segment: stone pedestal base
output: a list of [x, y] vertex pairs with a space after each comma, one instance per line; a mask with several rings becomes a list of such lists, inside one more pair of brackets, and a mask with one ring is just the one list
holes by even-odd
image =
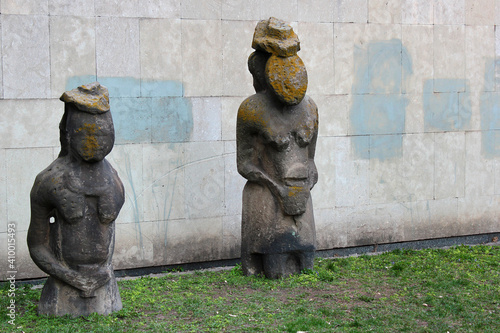
[[86, 316], [95, 313], [106, 315], [118, 310], [122, 309], [122, 303], [115, 277], [114, 276], [103, 286], [96, 290], [93, 297], [81, 297], [79, 290], [53, 277], [49, 277], [46, 282], [43, 289], [38, 307], [38, 313], [44, 315], [62, 316], [68, 314], [75, 317], [80, 316]]
[[313, 269], [315, 253], [314, 251], [306, 251], [302, 252], [273, 254], [250, 254], [242, 253], [242, 269], [245, 276], [264, 274], [267, 278], [276, 279], [296, 274], [298, 274], [307, 269]]

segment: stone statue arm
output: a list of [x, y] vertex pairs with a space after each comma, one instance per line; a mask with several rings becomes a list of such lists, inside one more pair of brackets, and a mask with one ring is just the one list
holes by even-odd
[[237, 162], [238, 172], [245, 178], [249, 181], [263, 184], [267, 185], [275, 183], [267, 174], [267, 173], [254, 162], [255, 149], [246, 143], [239, 143], [237, 150]]
[[86, 276], [65, 264], [62, 260], [58, 259], [52, 250], [49, 243], [50, 237], [50, 218], [54, 208], [48, 202], [33, 195], [32, 190], [31, 201], [31, 219], [27, 237], [27, 242], [30, 255], [37, 266], [46, 273], [80, 290], [83, 297], [87, 297], [92, 296], [95, 290], [106, 283], [111, 277], [111, 270], [107, 267], [103, 267], [99, 272], [95, 272], [90, 276]]
[[[259, 144], [257, 141], [258, 129], [238, 117], [237, 126], [237, 167], [239, 174], [248, 180], [268, 187], [273, 194], [279, 197], [285, 196], [286, 191], [284, 186], [274, 181], [263, 168], [259, 166], [257, 146]], [[240, 106], [239, 116], [242, 111]]]

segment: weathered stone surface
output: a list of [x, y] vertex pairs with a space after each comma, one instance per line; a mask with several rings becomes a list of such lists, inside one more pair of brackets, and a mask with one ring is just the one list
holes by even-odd
[[[248, 98], [240, 105], [237, 120], [237, 162], [238, 172], [248, 180], [243, 191], [242, 226], [242, 243], [241, 247], [242, 267], [246, 275], [264, 274], [269, 278], [276, 278], [300, 272], [305, 269], [312, 269], [316, 239], [311, 195], [310, 191], [317, 181], [318, 175], [314, 161], [315, 148], [318, 132], [318, 116], [316, 104], [305, 93], [307, 86], [307, 76], [305, 67], [296, 53], [298, 49], [298, 39], [290, 26], [272, 17], [269, 21], [262, 21], [257, 25], [253, 46], [257, 51], [250, 55], [248, 63], [249, 69], [253, 76], [256, 93]], [[279, 37], [280, 45], [297, 45], [293, 51], [277, 54], [278, 47], [266, 42]], [[274, 25], [280, 28], [265, 31], [262, 27]], [[291, 50], [287, 47], [282, 49]]]
[[282, 103], [289, 105], [296, 105], [300, 103], [305, 96], [308, 82], [306, 69], [304, 64], [300, 58], [296, 55], [284, 58], [272, 55], [268, 60], [266, 66], [266, 79], [269, 86]]
[[254, 35], [252, 44], [252, 48], [282, 57], [288, 57], [296, 54], [300, 49], [300, 43], [298, 37], [294, 32], [291, 26], [281, 20], [271, 17], [270, 19], [261, 21], [257, 24]]
[[114, 139], [114, 131], [112, 119], [109, 109], [107, 89], [96, 82], [65, 93], [60, 97], [65, 103], [65, 111], [60, 124], [61, 151], [58, 158], [37, 176], [31, 192], [31, 220], [27, 238], [30, 254], [33, 260], [49, 277], [43, 288], [38, 310], [39, 314], [83, 316], [93, 313], [108, 314], [122, 308], [121, 300], [115, 278], [111, 260], [114, 248], [115, 226], [114, 222], [124, 202], [124, 191], [123, 186], [116, 172], [104, 157], [113, 149]]
[[63, 93], [60, 99], [64, 102], [73, 104], [80, 110], [89, 113], [93, 114], [104, 113], [110, 110], [109, 101], [109, 95], [106, 88], [101, 86], [97, 84], [91, 84], [89, 85], [83, 85], [73, 90]]

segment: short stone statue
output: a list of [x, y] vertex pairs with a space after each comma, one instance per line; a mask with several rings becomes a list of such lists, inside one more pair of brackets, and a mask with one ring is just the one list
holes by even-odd
[[318, 131], [318, 113], [316, 104], [305, 94], [308, 82], [306, 68], [297, 54], [300, 48], [298, 37], [290, 26], [281, 20], [271, 18], [268, 20], [259, 22], [255, 30], [252, 46], [256, 51], [249, 56], [248, 66], [253, 78], [253, 83], [256, 93], [245, 100], [239, 107], [237, 119], [237, 164], [239, 173], [248, 180], [243, 190], [241, 259], [243, 272], [247, 275], [265, 274], [267, 278], [278, 278], [313, 268], [316, 235], [310, 191], [318, 180], [318, 174], [314, 161], [315, 149]]
[[115, 229], [115, 220], [124, 202], [124, 188], [115, 170], [105, 158], [113, 148], [115, 138], [112, 117], [110, 112], [108, 90], [97, 82], [63, 93], [60, 99], [65, 103], [65, 110], [60, 125], [61, 151], [57, 159], [37, 176], [31, 192], [31, 220], [27, 238], [30, 255], [39, 268], [49, 275], [43, 288], [37, 313], [59, 316], [67, 314], [74, 316], [85, 316], [92, 313], [107, 314], [122, 309], [122, 304], [111, 261], [114, 249]]

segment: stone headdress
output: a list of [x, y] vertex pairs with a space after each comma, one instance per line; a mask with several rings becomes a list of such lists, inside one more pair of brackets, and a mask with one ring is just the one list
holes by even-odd
[[270, 19], [261, 21], [257, 24], [253, 38], [252, 47], [257, 51], [249, 57], [253, 57], [255, 53], [263, 52], [270, 55], [266, 63], [264, 75], [268, 84], [279, 100], [288, 105], [295, 105], [300, 103], [304, 97], [307, 89], [308, 80], [305, 65], [297, 53], [300, 49], [300, 41], [290, 25], [281, 20], [271, 17]]
[[[60, 98], [65, 104], [71, 104], [75, 106], [78, 111], [80, 111], [92, 114], [104, 114], [110, 110], [108, 89], [104, 86], [101, 86], [99, 82], [94, 82], [89, 84], [80, 86], [77, 88], [70, 91], [64, 92]], [[68, 108], [66, 107], [59, 126], [60, 132], [61, 151], [59, 157], [69, 154], [68, 153], [69, 142], [68, 142], [66, 126], [68, 114]]]
[[66, 103], [72, 103], [81, 111], [94, 114], [104, 113], [110, 110], [108, 89], [97, 82], [94, 82], [89, 84], [80, 86], [77, 88], [70, 91], [64, 92], [60, 98], [60, 100]]

